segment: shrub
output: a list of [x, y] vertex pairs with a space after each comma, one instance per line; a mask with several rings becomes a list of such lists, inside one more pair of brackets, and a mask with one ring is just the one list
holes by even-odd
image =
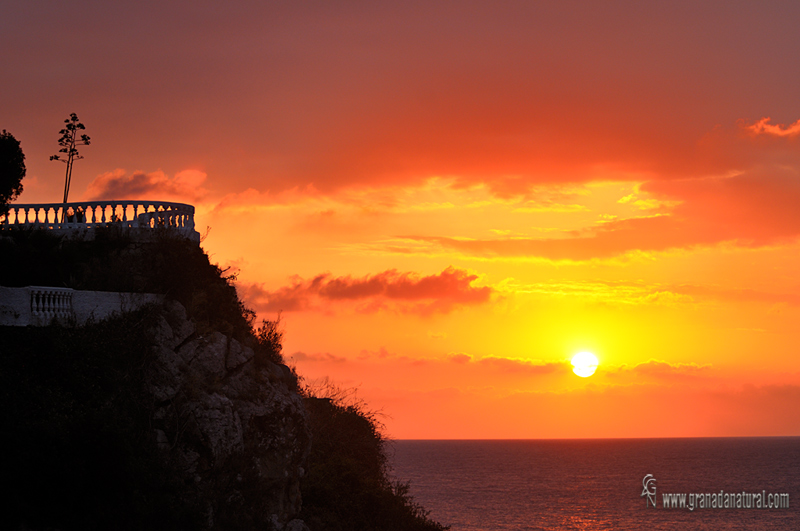
[[273, 363], [280, 364], [284, 362], [282, 355], [282, 343], [284, 332], [281, 326], [280, 312], [275, 320], [262, 319], [261, 325], [255, 331], [255, 360], [257, 364], [263, 365], [265, 360]]
[[368, 410], [363, 402], [357, 399], [354, 392], [342, 390], [326, 382], [318, 389], [305, 388], [305, 403], [310, 416], [312, 435], [312, 448], [309, 459], [307, 473], [301, 484], [303, 503], [301, 516], [314, 531], [439, 531], [449, 528], [427, 518], [429, 514], [412, 499], [407, 484], [390, 481], [385, 439], [376, 413]]

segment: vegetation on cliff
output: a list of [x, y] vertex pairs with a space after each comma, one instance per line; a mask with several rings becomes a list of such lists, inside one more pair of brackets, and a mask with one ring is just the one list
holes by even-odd
[[144, 386], [145, 367], [152, 362], [153, 353], [147, 331], [154, 321], [152, 309], [145, 309], [114, 319], [78, 328], [55, 326], [33, 329], [7, 327], [0, 329], [0, 420], [4, 433], [2, 441], [3, 476], [9, 487], [10, 497], [2, 518], [13, 529], [23, 525], [28, 529], [191, 529], [200, 527], [202, 511], [181, 499], [181, 486], [176, 473], [159, 455], [150, 430], [152, 401]]
[[[313, 531], [366, 530], [442, 530], [408, 495], [408, 486], [390, 481], [384, 441], [377, 419], [360, 404], [298, 388], [297, 376], [280, 364], [282, 332], [278, 320], [255, 323], [254, 316], [237, 297], [232, 276], [211, 263], [200, 247], [164, 233], [144, 244], [135, 242], [114, 228], [97, 231], [94, 241], [64, 240], [37, 230], [0, 238], [0, 286], [47, 285], [106, 291], [163, 293], [186, 308], [187, 318], [176, 318], [167, 307], [152, 307], [84, 327], [0, 328], [0, 421], [7, 435], [3, 439], [4, 478], [15, 488], [6, 515], [13, 524], [31, 529], [265, 529], [277, 522], [264, 518], [271, 506], [283, 506], [289, 517], [302, 517]], [[294, 494], [261, 509], [259, 500], [275, 496], [275, 488], [262, 478], [284, 472], [269, 469], [277, 450], [269, 434], [278, 429], [297, 434], [297, 428], [285, 429], [287, 419], [258, 416], [245, 420], [263, 387], [278, 382], [285, 393], [300, 392], [312, 443], [304, 466], [305, 474], [299, 481], [303, 510], [293, 515]], [[202, 449], [209, 445], [207, 433], [175, 428], [204, 406], [220, 412], [228, 402], [238, 409], [246, 441], [235, 451]], [[212, 373], [213, 359], [199, 369], [181, 368], [186, 359], [212, 355], [224, 349], [224, 370]], [[187, 480], [186, 465], [188, 454], [197, 455], [192, 462], [192, 480]], [[172, 334], [184, 325], [174, 320], [191, 322], [191, 333]], [[260, 463], [261, 479], [253, 475], [254, 462]], [[247, 440], [247, 431], [255, 429], [256, 436]], [[231, 363], [233, 350], [242, 360]], [[235, 433], [220, 435], [235, 442]], [[220, 498], [211, 504], [209, 494]]]
[[403, 531], [432, 531], [449, 529], [429, 519], [428, 513], [409, 496], [409, 484], [391, 480], [386, 448], [387, 442], [381, 432], [381, 425], [375, 413], [351, 394], [343, 391], [329, 383], [318, 389], [305, 389], [305, 403], [309, 412], [313, 442], [306, 476], [302, 482], [303, 506], [301, 517], [313, 530], [338, 531], [362, 530]]

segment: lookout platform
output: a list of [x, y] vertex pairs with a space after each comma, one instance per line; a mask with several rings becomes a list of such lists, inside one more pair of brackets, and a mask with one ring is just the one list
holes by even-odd
[[199, 243], [201, 235], [195, 230], [194, 219], [195, 206], [181, 203], [154, 201], [93, 201], [85, 202], [38, 204], [10, 204], [8, 213], [4, 216], [0, 216], [0, 232], [12, 230], [40, 228], [60, 234], [68, 234], [78, 236], [88, 236], [94, 228], [114, 226], [146, 231], [167, 229]]

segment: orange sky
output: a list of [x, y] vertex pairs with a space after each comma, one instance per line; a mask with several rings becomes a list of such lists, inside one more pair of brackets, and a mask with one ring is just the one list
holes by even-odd
[[[159, 3], [119, 2], [8, 4], [0, 21], [0, 41], [7, 52], [0, 73], [0, 125], [18, 137], [27, 156], [28, 175], [20, 202], [58, 202], [63, 190], [63, 166], [47, 160], [57, 150], [58, 128], [70, 112], [77, 112], [93, 141], [76, 164], [70, 199], [147, 198], [193, 203], [199, 232], [212, 227], [203, 245], [217, 263], [238, 269], [240, 294], [263, 318], [282, 313], [286, 329], [285, 354], [309, 382], [328, 377], [384, 413], [387, 432], [397, 438], [485, 438], [800, 435], [800, 358], [798, 350], [800, 227], [800, 114], [797, 3], [671, 2], [653, 6], [637, 2], [506, 2], [500, 7], [483, 2], [307, 3], [252, 2], [228, 6], [213, 2]], [[595, 376], [583, 379], [572, 374], [569, 359], [582, 349], [595, 353], [601, 363]]]

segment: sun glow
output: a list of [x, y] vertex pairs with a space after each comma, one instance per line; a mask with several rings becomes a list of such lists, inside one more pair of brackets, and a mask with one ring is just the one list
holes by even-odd
[[584, 378], [591, 376], [595, 373], [598, 365], [598, 360], [596, 356], [589, 352], [580, 352], [571, 358], [571, 363], [573, 366], [573, 372], [577, 375]]

